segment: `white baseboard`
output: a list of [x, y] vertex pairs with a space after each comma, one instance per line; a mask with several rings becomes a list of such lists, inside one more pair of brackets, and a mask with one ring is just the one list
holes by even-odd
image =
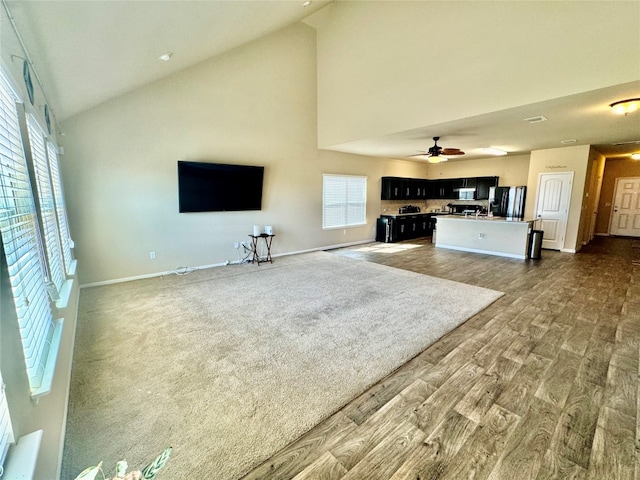
[[[140, 275], [84, 284], [80, 285], [80, 288], [88, 288], [98, 286], [102, 286], [138, 280], [165, 276], [174, 274], [179, 268], [189, 268], [189, 270], [200, 270], [209, 268], [225, 266], [229, 264], [238, 264], [237, 260], [229, 263], [224, 262], [193, 267], [180, 267], [174, 270]], [[283, 253], [271, 255], [275, 258], [292, 255], [342, 248], [368, 243], [375, 242], [374, 238], [370, 239], [333, 245], [315, 247], [308, 249]]]

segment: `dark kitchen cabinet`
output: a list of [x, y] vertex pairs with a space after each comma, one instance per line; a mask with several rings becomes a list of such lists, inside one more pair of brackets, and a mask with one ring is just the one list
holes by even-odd
[[398, 241], [405, 240], [409, 238], [408, 234], [408, 230], [409, 218], [405, 216], [401, 217], [398, 217], [396, 223], [396, 237]]
[[422, 216], [416, 215], [409, 216], [408, 229], [409, 238], [417, 238], [421, 236], [419, 232], [420, 218]]
[[429, 185], [430, 195], [430, 199], [457, 199], [457, 192], [454, 192], [455, 179], [446, 179], [444, 180], [436, 180], [430, 181], [430, 187]]
[[432, 235], [435, 226], [436, 218], [434, 214], [417, 214], [415, 215], [383, 215], [378, 219], [376, 241], [385, 242], [394, 242], [430, 236]]
[[397, 200], [406, 198], [404, 194], [405, 194], [405, 186], [408, 186], [408, 179], [401, 178], [397, 177], [382, 177], [381, 200]]
[[491, 177], [477, 177], [476, 195], [476, 199], [481, 200], [485, 200], [489, 199], [489, 194], [490, 188], [498, 186], [499, 177], [495, 176]]
[[427, 190], [428, 181], [424, 179], [410, 179], [410, 183], [411, 199], [426, 199], [429, 197], [427, 196], [428, 188]]
[[431, 236], [432, 230], [430, 221], [431, 219], [431, 215], [420, 215], [418, 221], [418, 237]]
[[462, 188], [468, 189], [472, 188], [475, 189], [477, 182], [477, 178], [462, 178], [452, 179], [453, 186], [454, 190], [458, 190]]

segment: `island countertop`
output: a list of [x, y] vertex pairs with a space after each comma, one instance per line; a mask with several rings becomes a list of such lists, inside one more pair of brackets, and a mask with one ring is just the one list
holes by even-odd
[[477, 216], [473, 215], [463, 216], [465, 215], [441, 215], [443, 214], [437, 216], [438, 220], [443, 218], [447, 219], [451, 219], [469, 221], [496, 222], [501, 222], [515, 224], [524, 224], [522, 223], [531, 224], [534, 220], [523, 219], [517, 218], [503, 217], [499, 217], [495, 216], [491, 217], [484, 215]]
[[528, 258], [529, 242], [530, 234], [533, 227], [533, 221], [498, 217], [467, 216], [447, 215], [437, 217], [436, 232], [436, 247], [522, 259]]

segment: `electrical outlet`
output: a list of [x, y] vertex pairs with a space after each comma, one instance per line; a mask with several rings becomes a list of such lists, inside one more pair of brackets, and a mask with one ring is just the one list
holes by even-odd
[[149, 254], [149, 258], [151, 259], [155, 259], [156, 257], [156, 252], [154, 251], [150, 251]]

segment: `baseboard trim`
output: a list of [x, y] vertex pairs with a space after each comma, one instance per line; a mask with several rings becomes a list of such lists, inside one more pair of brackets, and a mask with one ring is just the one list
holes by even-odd
[[[175, 274], [178, 269], [187, 268], [192, 271], [224, 266], [230, 263], [238, 263], [236, 262], [222, 262], [218, 263], [191, 267], [179, 267], [173, 270], [140, 275], [89, 283], [80, 285], [81, 289], [115, 284], [144, 279], [166, 276]], [[274, 258], [306, 253], [343, 248], [368, 243], [375, 242], [374, 238], [364, 240], [325, 246], [321, 246], [308, 249], [282, 253], [273, 255]]]

